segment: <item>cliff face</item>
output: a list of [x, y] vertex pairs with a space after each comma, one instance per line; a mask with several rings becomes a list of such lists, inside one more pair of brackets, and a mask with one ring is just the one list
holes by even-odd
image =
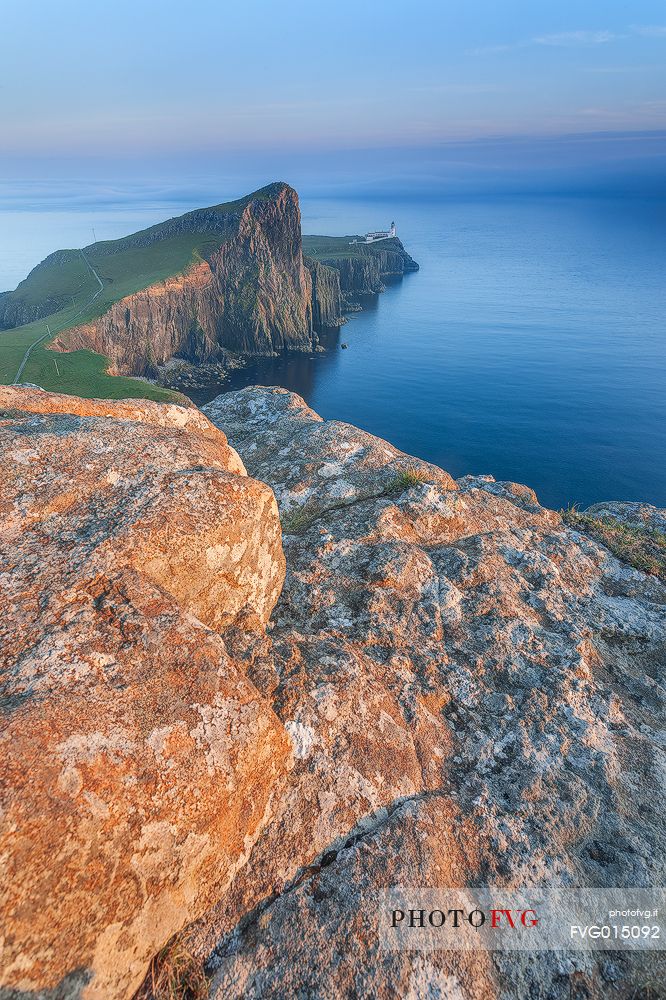
[[368, 255], [361, 257], [351, 256], [347, 258], [326, 260], [327, 266], [335, 267], [339, 273], [341, 290], [347, 297], [360, 294], [379, 293], [384, 289], [380, 267], [380, 260], [378, 256]]
[[[270, 196], [247, 200], [237, 215], [230, 211], [225, 217], [225, 240], [221, 247], [186, 272], [118, 301], [99, 319], [61, 334], [52, 346], [65, 351], [87, 346], [109, 357], [113, 373], [149, 375], [157, 365], [177, 354], [198, 362], [214, 358], [222, 347], [250, 354], [271, 354], [285, 349], [310, 350], [316, 342], [312, 319], [312, 285], [309, 270], [304, 266], [301, 249], [300, 214], [296, 192], [286, 185], [274, 185]], [[201, 226], [200, 213], [193, 213], [190, 225]], [[188, 215], [173, 223], [185, 226]]]
[[174, 931], [194, 919], [178, 947], [209, 970], [214, 1000], [279, 1000], [294, 996], [325, 998], [460, 997], [469, 1000], [545, 997], [568, 1000], [583, 986], [588, 1000], [638, 996], [653, 976], [642, 954], [558, 956], [545, 952], [380, 951], [377, 938], [385, 886], [657, 886], [665, 884], [664, 788], [659, 776], [666, 586], [614, 558], [603, 546], [569, 528], [526, 487], [471, 475], [459, 480], [348, 424], [323, 420], [292, 392], [257, 387], [217, 397], [200, 416], [178, 408], [65, 399], [18, 388], [2, 392], [4, 452], [2, 551], [7, 612], [2, 622], [7, 727], [1, 740], [8, 873], [1, 886], [2, 984], [17, 990], [54, 991], [65, 1000], [128, 1000], [148, 962]]
[[336, 328], [346, 321], [343, 316], [343, 301], [341, 291], [340, 274], [336, 269], [304, 256], [304, 261], [309, 271], [312, 284], [313, 327], [320, 332], [327, 328]]
[[[382, 291], [384, 279], [419, 269], [397, 238], [350, 247], [350, 238], [313, 238], [320, 248], [304, 258], [298, 197], [287, 184], [275, 183], [235, 202], [191, 212], [119, 240], [97, 243], [82, 250], [61, 250], [47, 257], [14, 291], [0, 294], [0, 328], [17, 326], [47, 316], [77, 301], [80, 317], [85, 309], [106, 308], [100, 317], [60, 333], [49, 345], [55, 350], [91, 349], [107, 357], [111, 374], [155, 375], [157, 367], [176, 355], [194, 363], [214, 361], [225, 348], [245, 354], [268, 355], [288, 349], [310, 351], [318, 345], [318, 332], [341, 325], [345, 308], [357, 307], [360, 295]], [[144, 283], [148, 286], [113, 302], [114, 289], [137, 288]], [[82, 289], [87, 288], [91, 296], [81, 305]], [[57, 330], [63, 321], [60, 316], [52, 326]]]
[[400, 240], [394, 238], [377, 244], [355, 245], [349, 257], [339, 255], [321, 258], [321, 263], [338, 271], [343, 300], [352, 301], [360, 295], [378, 293], [384, 289], [383, 279], [402, 276], [407, 273], [417, 271], [420, 267], [405, 250]]
[[194, 361], [205, 361], [217, 355], [219, 348], [215, 333], [219, 306], [213, 293], [213, 276], [211, 265], [202, 261], [182, 275], [171, 278], [117, 302], [102, 316], [94, 322], [65, 331], [51, 342], [50, 347], [55, 350], [91, 349], [110, 358], [109, 371], [113, 374], [152, 375], [157, 365], [179, 353]]

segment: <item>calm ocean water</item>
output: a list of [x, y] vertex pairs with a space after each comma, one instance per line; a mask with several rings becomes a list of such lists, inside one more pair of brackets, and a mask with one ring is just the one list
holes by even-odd
[[[322, 416], [351, 422], [447, 469], [451, 474], [482, 473], [531, 485], [546, 505], [587, 504], [606, 499], [642, 500], [666, 506], [666, 203], [548, 198], [434, 202], [303, 201], [304, 232], [341, 234], [386, 226], [395, 218], [400, 237], [422, 268], [368, 302], [366, 312], [353, 315], [325, 354], [254, 360], [221, 385], [195, 395], [199, 403], [222, 391], [250, 384], [278, 384], [299, 392]], [[8, 287], [51, 248], [91, 241], [90, 225], [96, 225], [98, 239], [118, 236], [193, 206], [169, 205], [144, 211], [69, 213], [17, 213], [3, 222], [14, 243], [1, 242], [0, 287]]]

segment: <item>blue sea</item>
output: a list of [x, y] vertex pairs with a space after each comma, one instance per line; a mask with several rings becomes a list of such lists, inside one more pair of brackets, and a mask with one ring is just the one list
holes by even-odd
[[[401, 239], [421, 270], [389, 285], [384, 293], [369, 300], [329, 342], [325, 353], [253, 360], [221, 384], [196, 394], [197, 402], [248, 384], [279, 384], [300, 393], [321, 416], [351, 422], [447, 469], [452, 475], [483, 474], [529, 484], [547, 506], [586, 505], [603, 500], [642, 500], [666, 507], [666, 203], [628, 199], [505, 196], [455, 200], [302, 199], [303, 232], [339, 235], [385, 227], [395, 218]], [[93, 225], [98, 239], [120, 236], [196, 205], [88, 209], [84, 211], [0, 213], [0, 287], [12, 287], [49, 249], [91, 242]]]

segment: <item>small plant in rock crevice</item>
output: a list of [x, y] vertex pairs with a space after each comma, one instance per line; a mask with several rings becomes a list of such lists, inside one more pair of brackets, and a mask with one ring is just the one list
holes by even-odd
[[560, 512], [564, 523], [574, 529], [588, 535], [605, 546], [617, 557], [642, 572], [653, 575], [666, 582], [666, 534], [654, 530], [627, 525], [609, 516], [595, 517], [577, 510], [574, 505]]
[[396, 493], [400, 493], [412, 487], [429, 481], [430, 477], [427, 471], [413, 467], [409, 467], [399, 471], [391, 485], [390, 492]]
[[210, 989], [210, 981], [204, 970], [202, 961], [194, 957], [186, 937], [177, 935], [154, 957], [143, 984], [134, 996], [133, 1000], [208, 1000]]

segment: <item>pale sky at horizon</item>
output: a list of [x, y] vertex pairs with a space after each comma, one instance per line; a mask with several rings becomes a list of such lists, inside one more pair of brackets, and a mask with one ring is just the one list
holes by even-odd
[[[306, 0], [250, 0], [242, 6], [204, 0], [188, 6], [168, 0], [35, 0], [31, 3], [4, 0], [3, 11], [4, 52], [0, 72], [2, 177], [120, 173], [131, 177], [134, 165], [173, 161], [205, 173], [208, 164], [270, 161], [269, 178], [318, 156], [339, 159], [371, 159], [376, 151], [389, 150], [392, 164], [433, 155], [433, 169], [442, 149], [463, 168], [469, 149], [509, 137], [505, 148], [519, 166], [519, 136], [543, 144], [562, 136], [635, 133], [639, 142], [624, 142], [622, 156], [654, 158], [654, 139], [666, 129], [666, 5], [651, 0], [540, 4], [527, 0], [467, 0], [366, 3], [346, 0], [327, 5]], [[484, 157], [470, 154], [477, 170]]]

